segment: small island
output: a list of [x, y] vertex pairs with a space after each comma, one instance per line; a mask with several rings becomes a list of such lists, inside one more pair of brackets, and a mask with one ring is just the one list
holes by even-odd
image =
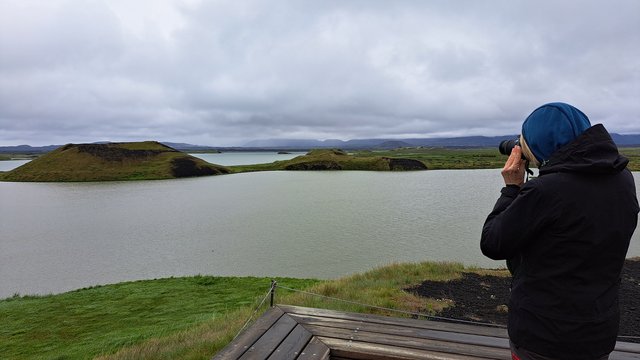
[[263, 171], [288, 170], [305, 170], [309, 171], [328, 170], [350, 170], [373, 171], [400, 171], [427, 170], [427, 166], [422, 161], [414, 159], [382, 156], [374, 156], [370, 155], [364, 156], [351, 155], [344, 151], [339, 149], [317, 149], [310, 151], [304, 155], [296, 157], [290, 160], [278, 161], [268, 164], [264, 164], [233, 166], [228, 167], [234, 172]]
[[0, 180], [9, 181], [36, 182], [61, 182], [143, 180], [168, 179], [210, 175], [228, 174], [231, 170], [222, 166], [211, 164], [203, 160], [179, 151], [155, 141], [140, 142], [93, 144], [67, 144], [41, 156], [24, 165], [5, 173], [0, 173]]

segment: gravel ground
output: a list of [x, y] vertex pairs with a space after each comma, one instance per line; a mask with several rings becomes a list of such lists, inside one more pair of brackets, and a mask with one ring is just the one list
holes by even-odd
[[[405, 290], [420, 296], [441, 299], [448, 299], [453, 301], [455, 305], [445, 309], [438, 315], [443, 317], [507, 325], [507, 308], [511, 278], [487, 275], [480, 275], [473, 273], [464, 273], [461, 279], [445, 282], [426, 281], [419, 285]], [[623, 270], [620, 295], [621, 321], [619, 335], [624, 336], [640, 336], [640, 259], [626, 260]], [[640, 342], [640, 339], [619, 338], [620, 341]]]

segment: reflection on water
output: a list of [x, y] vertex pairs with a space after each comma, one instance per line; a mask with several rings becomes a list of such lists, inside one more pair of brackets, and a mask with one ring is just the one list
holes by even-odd
[[[59, 292], [86, 286], [132, 280], [196, 274], [278, 276], [332, 278], [399, 261], [455, 261], [487, 267], [497, 267], [503, 264], [484, 258], [479, 249], [479, 234], [483, 223], [499, 194], [501, 179], [499, 170], [454, 170], [395, 173], [379, 172], [266, 172], [164, 181], [50, 184], [46, 183], [0, 183], [0, 298], [14, 294]], [[628, 256], [639, 256], [638, 233]]]

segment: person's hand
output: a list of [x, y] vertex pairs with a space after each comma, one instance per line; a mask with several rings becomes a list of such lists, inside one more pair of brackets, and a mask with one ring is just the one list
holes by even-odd
[[522, 151], [520, 146], [516, 145], [513, 149], [501, 173], [504, 179], [506, 185], [515, 185], [521, 187], [524, 183], [524, 177], [526, 165], [526, 160], [522, 160]]

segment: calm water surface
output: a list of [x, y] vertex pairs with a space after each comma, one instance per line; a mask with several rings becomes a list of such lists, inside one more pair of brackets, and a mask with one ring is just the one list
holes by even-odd
[[6, 160], [4, 161], [0, 161], [0, 171], [9, 171], [20, 166], [29, 162], [31, 160]]
[[[15, 294], [56, 293], [87, 286], [133, 280], [198, 274], [280, 276], [331, 278], [362, 271], [393, 262], [422, 261], [456, 261], [486, 267], [495, 267], [503, 265], [483, 257], [479, 249], [479, 232], [499, 193], [501, 178], [499, 170], [451, 170], [395, 173], [375, 172], [268, 172], [163, 181], [87, 183], [0, 183], [0, 298]], [[628, 256], [640, 256], [637, 233]]]
[[304, 155], [304, 152], [295, 152], [288, 154], [279, 154], [271, 152], [230, 152], [226, 153], [215, 154], [211, 153], [204, 153], [190, 154], [200, 158], [211, 163], [225, 166], [236, 165], [246, 165], [267, 163], [271, 163], [277, 161], [288, 160], [300, 155]]

